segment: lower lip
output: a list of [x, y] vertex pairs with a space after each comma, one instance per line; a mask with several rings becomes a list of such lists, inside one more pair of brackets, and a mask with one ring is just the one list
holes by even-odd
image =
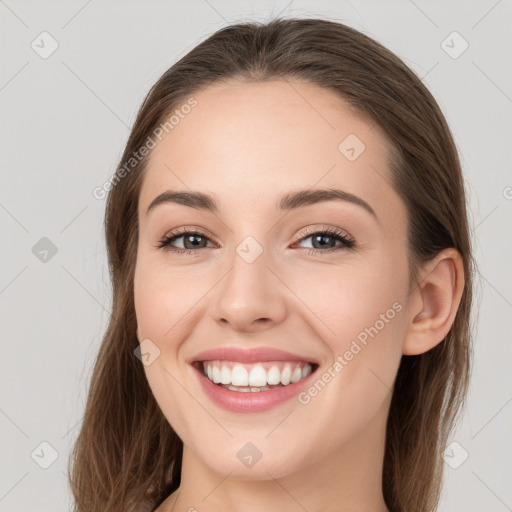
[[265, 391], [253, 392], [241, 392], [233, 391], [215, 384], [211, 381], [198, 369], [194, 368], [195, 372], [198, 376], [201, 386], [204, 391], [215, 404], [222, 408], [231, 412], [242, 413], [262, 412], [274, 408], [299, 394], [299, 392], [309, 384], [311, 378], [316, 372], [314, 371], [306, 377], [295, 383]]

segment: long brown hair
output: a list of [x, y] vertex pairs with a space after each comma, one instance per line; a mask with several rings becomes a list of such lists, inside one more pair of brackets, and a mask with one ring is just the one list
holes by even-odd
[[113, 293], [113, 305], [109, 324], [94, 366], [83, 422], [70, 458], [70, 483], [75, 500], [75, 512], [142, 510], [144, 504], [152, 510], [180, 485], [182, 443], [158, 407], [135, 351], [137, 344], [133, 284], [138, 235], [138, 197], [148, 156], [131, 161], [165, 119], [196, 92], [216, 82], [229, 80], [262, 81], [273, 79], [299, 79], [336, 92], [362, 116], [379, 126], [389, 139], [394, 155], [391, 164], [391, 183], [406, 205], [408, 216], [409, 258], [412, 280], [417, 285], [417, 269], [444, 248], [455, 247], [464, 259], [465, 285], [461, 302], [451, 329], [443, 341], [423, 355], [403, 356], [396, 379], [388, 418], [382, 486], [385, 500], [390, 512], [434, 512], [439, 501], [443, 472], [442, 451], [461, 411], [466, 396], [471, 368], [471, 336], [470, 319], [474, 265], [467, 217], [464, 184], [456, 146], [440, 108], [420, 79], [395, 55], [368, 36], [340, 23], [318, 19], [275, 19], [265, 24], [253, 22], [227, 26], [210, 36], [165, 72], [150, 90], [140, 108], [123, 155], [109, 188], [105, 218], [105, 235]]

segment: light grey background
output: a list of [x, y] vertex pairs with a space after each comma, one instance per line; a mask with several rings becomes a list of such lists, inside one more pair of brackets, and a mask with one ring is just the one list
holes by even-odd
[[[207, 36], [228, 23], [250, 19], [267, 20], [273, 16], [321, 17], [345, 22], [385, 44], [421, 76], [438, 101], [454, 133], [464, 168], [478, 264], [477, 295], [478, 326], [475, 332], [475, 363], [468, 405], [454, 439], [457, 443], [451, 456], [458, 465], [466, 449], [470, 457], [454, 470], [448, 464], [440, 512], [500, 512], [512, 509], [512, 402], [511, 341], [512, 286], [509, 268], [512, 261], [511, 218], [512, 203], [511, 144], [512, 79], [511, 2], [503, 0], [437, 2], [424, 0], [382, 1], [264, 1], [190, 0], [186, 2], [81, 0], [53, 2], [0, 0], [1, 32], [1, 167], [0, 210], [1, 232], [0, 296], [2, 340], [0, 414], [1, 449], [0, 512], [61, 511], [70, 510], [70, 495], [65, 474], [69, 452], [81, 421], [92, 365], [108, 319], [111, 298], [102, 228], [104, 201], [93, 198], [92, 189], [103, 184], [114, 171], [141, 100], [162, 72]], [[45, 236], [58, 248], [44, 263], [31, 250]], [[39, 36], [45, 30], [58, 42], [58, 49], [45, 60], [31, 48], [32, 41], [49, 50], [50, 41]], [[455, 59], [444, 50], [458, 53], [465, 43], [451, 32], [457, 31], [470, 47]], [[52, 463], [52, 449], [41, 442], [49, 443], [59, 456], [46, 470], [39, 466]]]

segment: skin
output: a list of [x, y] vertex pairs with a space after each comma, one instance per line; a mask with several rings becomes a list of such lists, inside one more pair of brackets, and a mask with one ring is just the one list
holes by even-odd
[[[194, 95], [199, 104], [153, 149], [139, 198], [139, 242], [134, 286], [138, 341], [148, 338], [161, 350], [158, 358], [145, 368], [147, 380], [166, 418], [184, 442], [182, 486], [159, 507], [157, 511], [232, 511], [257, 512], [272, 510], [303, 511], [388, 511], [382, 496], [382, 470], [386, 424], [394, 380], [403, 354], [422, 354], [443, 340], [453, 323], [464, 285], [462, 259], [455, 249], [445, 249], [421, 269], [421, 287], [409, 282], [406, 235], [407, 213], [402, 200], [389, 184], [389, 144], [384, 134], [357, 115], [335, 93], [310, 84], [279, 80], [267, 82], [214, 84]], [[294, 398], [270, 410], [255, 414], [237, 414], [220, 409], [204, 394], [187, 360], [205, 349], [224, 346], [252, 347], [269, 346], [318, 359], [320, 377], [361, 333], [397, 302], [403, 307], [322, 390], [305, 405]], [[302, 188], [342, 188], [371, 204], [377, 219], [360, 206], [343, 201], [329, 201], [282, 213], [275, 206], [282, 195]], [[162, 204], [146, 215], [148, 206], [157, 195], [168, 189], [201, 191], [213, 195], [221, 206], [218, 214], [173, 203]], [[207, 239], [194, 255], [180, 255], [155, 247], [171, 230], [185, 226], [205, 232]], [[337, 228], [357, 243], [352, 250], [331, 239], [329, 247], [342, 248], [328, 254], [307, 235], [329, 227]], [[350, 134], [355, 134], [367, 147], [355, 161], [349, 161], [337, 147]], [[247, 236], [252, 236], [264, 250], [253, 263], [247, 263], [235, 250]], [[235, 455], [249, 441], [263, 454], [260, 460], [249, 469]], [[184, 248], [184, 237], [174, 240], [174, 247]], [[307, 254], [306, 249], [317, 248], [317, 254]]]

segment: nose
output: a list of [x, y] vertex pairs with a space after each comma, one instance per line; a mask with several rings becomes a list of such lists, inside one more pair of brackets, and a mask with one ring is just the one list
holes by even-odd
[[258, 332], [271, 328], [282, 322], [286, 315], [286, 289], [281, 280], [277, 278], [275, 270], [268, 267], [264, 252], [254, 261], [249, 263], [235, 253], [232, 262], [232, 267], [220, 284], [216, 289], [216, 298], [213, 303], [213, 312], [215, 319], [223, 329], [229, 327], [233, 330], [249, 333]]

